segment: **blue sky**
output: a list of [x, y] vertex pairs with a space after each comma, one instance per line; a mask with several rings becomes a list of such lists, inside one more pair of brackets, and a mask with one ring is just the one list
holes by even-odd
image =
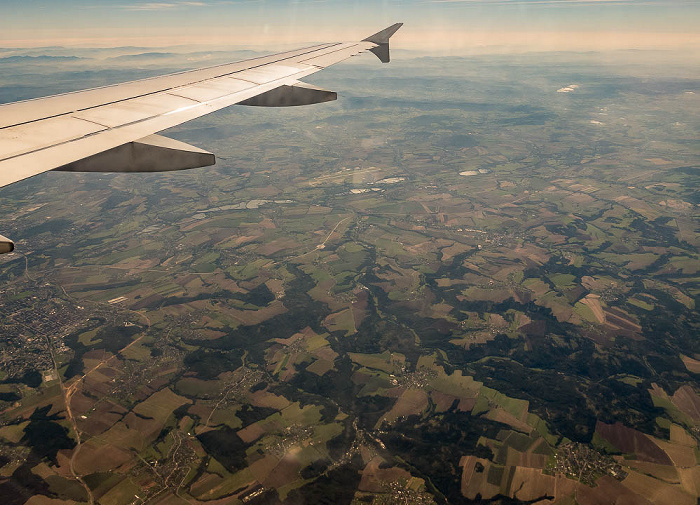
[[517, 44], [520, 39], [533, 44], [551, 39], [550, 44], [565, 43], [568, 35], [577, 38], [583, 45], [613, 43], [623, 39], [632, 45], [668, 41], [699, 41], [700, 0], [266, 0], [171, 0], [149, 1], [123, 0], [0, 0], [0, 45], [84, 44], [109, 45], [119, 42], [157, 46], [180, 42], [187, 44], [199, 40], [206, 44], [227, 45], [253, 44], [268, 45], [351, 39], [397, 21], [404, 21], [408, 26], [402, 34], [408, 47], [417, 47], [425, 39], [437, 46], [442, 42], [453, 47], [495, 43]]

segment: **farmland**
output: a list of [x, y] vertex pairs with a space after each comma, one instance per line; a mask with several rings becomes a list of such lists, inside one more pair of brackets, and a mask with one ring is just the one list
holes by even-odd
[[[301, 110], [227, 110], [167, 133], [219, 154], [219, 166], [184, 173], [111, 175], [50, 173], [0, 191], [2, 233], [18, 238], [18, 252], [0, 259], [0, 493], [10, 505], [30, 503], [271, 503], [478, 503], [482, 500], [598, 504], [614, 496], [627, 503], [692, 504], [698, 501], [700, 424], [700, 317], [698, 153], [690, 135], [697, 124], [697, 81], [686, 75], [658, 76], [645, 67], [638, 77], [579, 54], [565, 64], [582, 81], [573, 93], [556, 93], [570, 78], [559, 69], [562, 54], [494, 58], [400, 59], [366, 83], [357, 82], [355, 65], [317, 76], [317, 85], [340, 90], [351, 79], [356, 86], [340, 102]], [[434, 73], [444, 74], [444, 83], [434, 87]], [[538, 85], [524, 85], [523, 71]]]

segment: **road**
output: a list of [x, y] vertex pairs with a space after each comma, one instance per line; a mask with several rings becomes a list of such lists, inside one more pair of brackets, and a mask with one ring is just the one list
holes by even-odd
[[[89, 505], [94, 505], [94, 497], [89, 487], [75, 469], [75, 460], [81, 449], [81, 433], [78, 428], [76, 420], [71, 408], [71, 400], [78, 388], [88, 376], [134, 345], [141, 341], [145, 335], [145, 333], [114, 354], [105, 358], [92, 368], [86, 372], [80, 377], [67, 386], [64, 382], [61, 377], [50, 340], [46, 336], [54, 366], [54, 370], [58, 378], [64, 401], [67, 416], [75, 435], [76, 442], [76, 446], [72, 453], [69, 465], [71, 473], [75, 479], [81, 484], [87, 493]], [[151, 325], [150, 319], [143, 313], [135, 312], [144, 318], [149, 329]]]

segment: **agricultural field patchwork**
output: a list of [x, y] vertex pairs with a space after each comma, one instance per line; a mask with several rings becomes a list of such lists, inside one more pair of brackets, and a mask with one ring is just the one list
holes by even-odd
[[[18, 240], [16, 253], [0, 258], [0, 494], [5, 504], [284, 504], [326, 503], [361, 504], [580, 503], [696, 504], [700, 496], [700, 252], [700, 224], [697, 79], [676, 67], [617, 66], [594, 54], [550, 54], [456, 58], [416, 58], [400, 52], [394, 64], [357, 79], [363, 62], [319, 74], [313, 82], [329, 89], [350, 89], [338, 102], [296, 110], [228, 109], [165, 133], [219, 154], [217, 167], [167, 174], [46, 174], [0, 191], [1, 230]], [[59, 69], [38, 64], [32, 71], [44, 77], [79, 76], [98, 86], [102, 75], [78, 61]], [[123, 78], [144, 77], [144, 69], [119, 69]], [[574, 77], [579, 86], [569, 93], [556, 93]], [[20, 80], [8, 67], [0, 86]]]

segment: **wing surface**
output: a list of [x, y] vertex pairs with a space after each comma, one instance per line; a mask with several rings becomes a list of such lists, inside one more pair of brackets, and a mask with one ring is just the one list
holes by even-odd
[[[157, 171], [182, 169], [213, 164], [213, 155], [181, 143], [184, 149], [174, 147], [174, 142], [152, 134], [235, 104], [266, 106], [302, 105], [335, 99], [336, 94], [298, 82], [304, 77], [365, 51], [372, 51], [383, 61], [388, 61], [388, 38], [402, 26], [396, 24], [360, 42], [323, 44], [270, 56], [99, 88], [8, 104], [0, 105], [0, 187], [52, 170], [89, 171]], [[171, 154], [172, 163], [151, 163], [165, 151]], [[184, 153], [179, 161], [173, 153]]]

